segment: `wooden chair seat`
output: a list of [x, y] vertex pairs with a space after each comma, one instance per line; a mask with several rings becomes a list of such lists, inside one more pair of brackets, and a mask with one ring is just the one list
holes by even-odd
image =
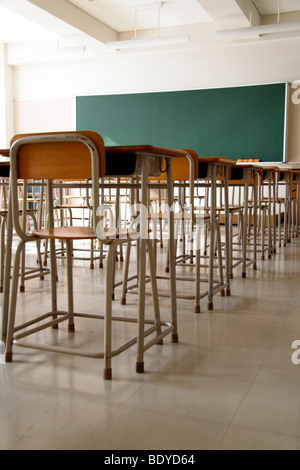
[[62, 227], [46, 228], [33, 231], [33, 235], [40, 238], [54, 239], [65, 240], [96, 239], [96, 236], [92, 227], [83, 227], [70, 226], [66, 227]]
[[210, 215], [206, 213], [196, 213], [195, 218], [197, 223], [198, 222], [202, 220], [207, 221], [211, 220], [210, 219]]
[[[26, 209], [26, 213], [30, 215], [31, 214], [35, 214], [37, 211], [37, 209]], [[1, 209], [0, 211], [0, 215], [2, 216], [6, 216], [8, 214], [8, 210], [6, 209]], [[21, 209], [19, 212], [19, 215], [22, 215], [23, 213], [23, 212]]]
[[[66, 227], [57, 227], [37, 230], [33, 231], [33, 235], [42, 238], [52, 239], [67, 240], [87, 240], [96, 239], [97, 237], [92, 227], [84, 227], [68, 226]], [[138, 236], [138, 232], [135, 230], [124, 228], [104, 228], [103, 233], [103, 237], [105, 240], [122, 239], [126, 239]]]
[[[161, 213], [150, 213], [148, 217], [149, 220], [158, 221], [162, 220], [167, 221], [168, 219], [168, 215], [167, 213], [163, 213], [159, 212]], [[175, 213], [174, 215], [174, 219], [175, 221], [184, 220], [188, 220], [191, 216], [191, 214], [182, 212], [183, 213]]]
[[86, 205], [84, 205], [76, 204], [78, 205], [72, 204], [62, 204], [58, 205], [55, 205], [54, 209], [87, 209], [90, 208]]
[[[244, 208], [244, 205], [238, 204], [240, 205], [230, 205], [228, 208], [229, 211], [233, 211], [240, 210]], [[225, 207], [221, 206], [222, 207], [217, 206], [215, 209], [216, 212], [224, 211], [225, 209]], [[211, 209], [210, 207], [204, 207], [203, 210], [208, 211], [212, 210]]]

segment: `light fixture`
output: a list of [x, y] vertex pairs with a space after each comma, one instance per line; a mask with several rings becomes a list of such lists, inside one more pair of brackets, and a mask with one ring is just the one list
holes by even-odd
[[168, 36], [162, 37], [162, 36], [150, 38], [145, 38], [128, 40], [109, 42], [106, 45], [108, 48], [116, 50], [128, 49], [144, 47], [153, 47], [167, 45], [189, 43], [189, 35], [182, 35], [180, 36]]
[[240, 28], [227, 30], [223, 30], [217, 31], [217, 38], [251, 38], [258, 37], [269, 34], [274, 34], [290, 32], [300, 31], [300, 22], [298, 21], [296, 22], [291, 22], [271, 24], [262, 25], [256, 26], [252, 26], [245, 28]]
[[250, 27], [224, 30], [217, 31], [217, 37], [222, 38], [241, 38], [239, 39], [255, 38], [270, 34], [276, 34], [294, 32], [300, 31], [300, 21], [280, 23], [280, 0], [277, 0], [277, 23], [254, 26], [252, 26], [252, 16], [253, 0], [251, 0], [250, 11]]

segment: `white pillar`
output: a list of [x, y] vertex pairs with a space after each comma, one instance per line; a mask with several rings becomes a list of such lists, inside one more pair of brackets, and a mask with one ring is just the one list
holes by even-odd
[[13, 100], [13, 85], [12, 81], [13, 75], [12, 67], [7, 64], [7, 48], [6, 44], [0, 44], [0, 148], [2, 149], [9, 148], [10, 140], [14, 134], [14, 123]]

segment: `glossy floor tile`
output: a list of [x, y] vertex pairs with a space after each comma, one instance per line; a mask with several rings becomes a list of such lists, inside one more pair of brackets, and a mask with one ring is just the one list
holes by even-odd
[[[168, 450], [235, 449], [300, 449], [300, 364], [292, 364], [292, 342], [300, 339], [300, 240], [292, 239], [291, 243], [277, 251], [271, 260], [259, 261], [257, 271], [248, 268], [246, 280], [241, 278], [240, 268], [236, 268], [231, 287], [233, 294], [229, 297], [214, 296], [214, 311], [207, 311], [207, 299], [201, 299], [201, 314], [195, 314], [193, 300], [178, 299], [179, 344], [172, 344], [168, 336], [162, 345], [154, 345], [145, 354], [145, 373], [140, 375], [135, 372], [135, 347], [131, 348], [113, 359], [113, 381], [104, 381], [102, 377], [103, 362], [98, 360], [15, 347], [13, 363], [0, 365], [0, 449], [17, 449]], [[74, 261], [74, 286], [76, 310], [102, 313], [105, 271], [97, 267], [90, 271], [88, 261]], [[57, 331], [38, 333], [41, 342], [55, 342], [102, 350], [103, 332], [103, 321], [87, 321], [79, 319], [76, 324], [75, 337], [67, 333], [64, 325]], [[37, 312], [50, 310], [50, 279], [46, 277], [44, 281], [34, 279], [26, 283], [26, 291], [18, 297], [18, 317], [20, 322]], [[120, 306], [121, 291], [117, 289], [113, 311], [119, 315], [136, 315], [137, 297], [134, 293], [127, 296], [127, 305]], [[118, 323], [114, 330], [115, 342], [135, 335], [135, 324]], [[66, 303], [66, 293], [64, 261], [59, 261], [58, 291], [62, 309]], [[169, 297], [160, 297], [162, 318], [169, 319]], [[177, 291], [193, 294], [193, 283], [180, 281]], [[165, 252], [158, 252], [159, 269], [164, 270]], [[152, 298], [149, 294], [146, 299], [148, 316], [152, 316]], [[159, 281], [160, 291], [167, 291], [169, 285], [164, 281]], [[117, 263], [117, 278], [121, 279], [122, 263]], [[34, 262], [34, 256], [29, 247], [27, 257], [29, 262]], [[193, 268], [181, 268], [181, 273], [189, 273]]]

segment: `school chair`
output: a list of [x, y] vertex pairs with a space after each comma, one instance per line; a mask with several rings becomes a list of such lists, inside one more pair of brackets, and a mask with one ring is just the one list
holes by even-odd
[[[75, 132], [23, 135], [15, 136], [12, 142], [10, 154], [11, 158], [10, 175], [10, 198], [8, 228], [8, 244], [11, 240], [12, 224], [20, 239], [14, 258], [10, 298], [8, 297], [10, 288], [10, 270], [6, 269], [5, 284], [5, 294], [3, 306], [3, 317], [6, 321], [6, 331], [1, 332], [6, 341], [6, 361], [11, 362], [13, 358], [13, 349], [15, 345], [43, 350], [104, 359], [104, 379], [112, 379], [111, 358], [137, 343], [137, 372], [144, 372], [144, 352], [151, 346], [161, 342], [163, 337], [175, 330], [169, 322], [161, 322], [158, 301], [153, 252], [151, 242], [145, 239], [143, 244], [145, 256], [148, 247], [154, 311], [154, 320], [145, 320], [145, 300], [142, 289], [139, 299], [137, 318], [118, 317], [112, 316], [112, 275], [114, 268], [116, 250], [119, 245], [130, 241], [132, 237], [136, 237], [140, 234], [135, 230], [108, 228], [102, 229], [99, 214], [99, 179], [107, 175], [107, 155], [102, 138], [98, 133], [91, 131], [79, 131]], [[50, 246], [51, 278], [51, 311], [16, 326], [16, 308], [19, 264], [21, 251], [27, 242], [48, 238]], [[72, 265], [72, 244], [74, 240], [88, 240], [97, 238], [108, 247], [106, 263], [105, 296], [105, 310], [103, 315], [74, 312]], [[54, 227], [53, 193], [56, 183], [82, 181], [91, 180], [92, 194], [93, 226], [89, 227], [76, 226]], [[104, 346], [102, 351], [87, 351], [79, 348], [29, 341], [27, 337], [40, 331], [50, 328], [57, 329], [59, 324], [67, 321], [69, 333], [75, 332], [75, 317], [104, 319]], [[35, 230], [31, 233], [25, 231], [19, 221], [17, 201], [18, 180], [43, 179], [47, 182], [47, 192], [49, 216], [49, 227]], [[66, 311], [60, 310], [57, 304], [57, 273], [55, 244], [56, 240], [64, 240], [66, 245], [67, 283], [67, 298], [68, 306]], [[117, 347], [112, 348], [112, 321], [123, 321], [137, 324], [138, 335]], [[143, 161], [141, 170], [146, 172], [142, 177], [142, 192], [146, 184], [147, 174]], [[152, 335], [146, 344], [144, 338]], [[144, 281], [141, 275], [140, 284]], [[10, 262], [11, 250], [8, 257]]]

